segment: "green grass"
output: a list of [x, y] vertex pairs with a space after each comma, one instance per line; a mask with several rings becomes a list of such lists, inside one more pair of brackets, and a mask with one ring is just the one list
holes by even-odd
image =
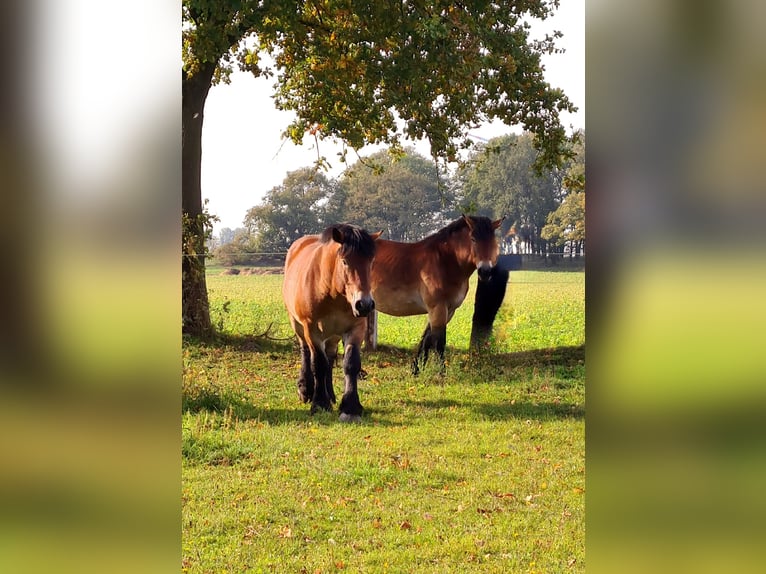
[[[362, 354], [367, 377], [360, 381], [360, 397], [366, 410], [360, 425], [338, 423], [337, 412], [311, 415], [297, 397], [298, 354], [289, 333], [280, 294], [281, 276], [221, 276], [210, 273], [208, 280], [213, 320], [221, 329], [221, 337], [210, 343], [184, 341], [183, 447], [183, 571], [192, 572], [584, 572], [584, 273], [514, 272], [499, 319], [491, 355], [471, 356], [468, 351], [473, 292], [448, 327], [447, 370], [443, 376], [428, 368], [415, 379], [408, 369], [426, 319], [379, 317], [381, 350]], [[335, 370], [336, 390], [343, 379]]]

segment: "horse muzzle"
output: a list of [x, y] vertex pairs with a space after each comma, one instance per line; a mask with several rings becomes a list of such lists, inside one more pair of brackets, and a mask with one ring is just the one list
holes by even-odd
[[374, 310], [375, 306], [374, 300], [368, 296], [355, 300], [353, 307], [353, 312], [355, 316], [360, 317], [366, 317]]
[[492, 267], [493, 267], [491, 263], [487, 261], [482, 261], [477, 264], [477, 273], [480, 281], [485, 281], [490, 278], [492, 271]]

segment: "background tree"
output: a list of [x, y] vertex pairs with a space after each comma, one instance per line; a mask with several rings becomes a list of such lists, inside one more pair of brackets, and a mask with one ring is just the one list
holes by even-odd
[[253, 253], [255, 249], [251, 236], [245, 228], [237, 228], [230, 241], [217, 247], [212, 253], [216, 263], [226, 266], [241, 265], [253, 263]]
[[569, 242], [570, 246], [570, 253], [579, 255], [584, 247], [585, 237], [585, 192], [578, 191], [567, 195], [557, 210], [549, 214], [546, 225], [542, 229], [541, 236], [546, 240], [558, 246], [562, 246]]
[[398, 160], [385, 151], [381, 151], [355, 164], [344, 172], [340, 184], [344, 201], [342, 213], [345, 220], [352, 221], [371, 231], [383, 230], [385, 239], [401, 241], [417, 241], [443, 225], [448, 205], [444, 202], [449, 200], [439, 188], [435, 163], [410, 150]]
[[507, 216], [501, 231], [504, 235], [513, 228], [518, 236], [528, 242], [532, 252], [543, 253], [545, 247], [540, 241], [540, 234], [549, 213], [558, 207], [562, 194], [562, 173], [557, 167], [534, 169], [538, 158], [533, 134], [525, 133], [521, 135], [512, 134], [490, 140], [482, 149], [475, 152], [462, 169], [456, 174], [461, 202], [476, 209], [478, 213], [494, 217]]
[[293, 241], [306, 234], [318, 233], [325, 228], [328, 223], [326, 210], [328, 201], [332, 196], [337, 185], [335, 181], [328, 178], [322, 173], [308, 167], [288, 173], [282, 184], [271, 189], [266, 195], [261, 204], [248, 210], [244, 222], [253, 240], [255, 251], [278, 253], [286, 252]]
[[237, 230], [234, 230], [228, 227], [225, 227], [219, 231], [219, 241], [220, 245], [224, 245], [233, 241], [236, 233], [240, 228], [237, 228]]
[[[306, 133], [341, 139], [354, 148], [382, 142], [398, 147], [402, 137], [429, 138], [433, 155], [452, 162], [459, 146], [471, 144], [466, 133], [470, 126], [496, 118], [510, 125], [522, 125], [537, 136], [540, 164], [558, 162], [567, 138], [558, 113], [575, 109], [563, 93], [544, 81], [540, 55], [555, 52], [556, 32], [540, 41], [529, 40], [529, 19], [545, 19], [557, 7], [557, 0], [530, 0], [508, 3], [489, 3], [483, 0], [414, 2], [395, 0], [359, 0], [354, 2], [222, 0], [182, 0], [182, 210], [189, 223], [183, 243], [201, 255], [204, 251], [204, 220], [200, 180], [201, 140], [205, 102], [212, 82], [226, 80], [234, 64], [257, 75], [273, 73], [260, 65], [259, 53], [267, 52], [275, 59], [277, 69], [276, 106], [294, 111], [297, 117], [285, 132], [294, 142], [301, 143]], [[204, 255], [183, 257], [183, 268], [184, 332], [201, 335], [211, 332], [204, 273]]]
[[579, 255], [584, 247], [585, 241], [585, 140], [584, 131], [577, 134], [573, 144], [573, 156], [564, 178], [563, 184], [566, 195], [558, 209], [548, 215], [547, 221], [541, 232], [543, 238], [557, 245], [570, 244], [570, 253]]

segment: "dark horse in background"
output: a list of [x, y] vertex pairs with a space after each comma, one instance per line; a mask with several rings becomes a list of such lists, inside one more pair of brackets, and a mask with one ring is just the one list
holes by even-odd
[[332, 372], [341, 338], [345, 347], [343, 366], [345, 386], [339, 409], [341, 421], [356, 421], [360, 419], [363, 409], [358, 396], [357, 381], [361, 367], [360, 346], [367, 329], [367, 316], [375, 307], [370, 288], [370, 271], [380, 233], [371, 234], [356, 226], [345, 224], [329, 226], [321, 235], [304, 236], [292, 244], [286, 257], [283, 288], [283, 297], [293, 328], [299, 340], [302, 362], [298, 386], [299, 396], [303, 402], [311, 401], [311, 414], [319, 409], [330, 410], [336, 399], [332, 382]]
[[442, 229], [416, 243], [406, 243], [384, 240], [377, 240], [377, 252], [371, 275], [372, 291], [378, 311], [395, 316], [428, 314], [428, 323], [420, 342], [412, 368], [414, 374], [418, 373], [421, 365], [427, 361], [430, 350], [436, 350], [443, 369], [446, 340], [446, 326], [465, 298], [469, 287], [469, 277], [477, 270], [480, 283], [491, 278], [497, 259], [499, 248], [496, 233], [504, 218], [493, 221], [487, 217], [464, 215]]

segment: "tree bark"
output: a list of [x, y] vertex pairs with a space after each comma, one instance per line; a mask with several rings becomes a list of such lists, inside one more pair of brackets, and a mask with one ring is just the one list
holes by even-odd
[[216, 63], [208, 63], [202, 65], [196, 74], [190, 76], [182, 71], [182, 209], [185, 222], [184, 229], [182, 264], [182, 333], [203, 337], [211, 335], [212, 331], [205, 277], [205, 242], [203, 208], [201, 186], [201, 161], [202, 147], [201, 142], [205, 102], [211, 85]]

